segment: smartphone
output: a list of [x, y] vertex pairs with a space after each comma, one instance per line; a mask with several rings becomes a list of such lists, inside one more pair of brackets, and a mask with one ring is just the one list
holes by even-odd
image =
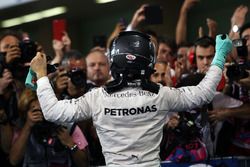
[[127, 26], [127, 22], [125, 18], [121, 17], [119, 20], [119, 23], [123, 25], [125, 28]]
[[145, 19], [145, 23], [148, 24], [162, 24], [163, 22], [163, 11], [161, 6], [159, 5], [148, 5], [150, 6], [146, 6], [144, 9]]
[[53, 39], [59, 40], [61, 41], [65, 31], [66, 31], [66, 20], [64, 19], [55, 19], [57, 20], [53, 20], [52, 24], [53, 32]]

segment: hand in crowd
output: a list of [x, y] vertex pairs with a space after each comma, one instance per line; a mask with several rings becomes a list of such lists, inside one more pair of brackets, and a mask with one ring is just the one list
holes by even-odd
[[57, 130], [57, 136], [61, 142], [64, 146], [71, 147], [75, 144], [67, 129], [68, 128], [66, 128], [62, 126], [60, 126]]
[[234, 26], [236, 25], [239, 29], [245, 22], [246, 15], [248, 12], [248, 7], [244, 5], [241, 5], [237, 7], [234, 12], [231, 18], [231, 30], [229, 34], [230, 38], [233, 39], [237, 39], [239, 38], [239, 34], [238, 32], [234, 32], [232, 31]]
[[[208, 29], [208, 36], [215, 39], [215, 38], [217, 34], [217, 22], [214, 20], [210, 18], [208, 18], [207, 17], [206, 22]], [[200, 26], [198, 30], [198, 37], [200, 38], [206, 35], [204, 32], [204, 30], [202, 26]]]
[[111, 43], [114, 38], [118, 36], [120, 32], [121, 32], [126, 29], [125, 25], [119, 22], [119, 23], [116, 24], [115, 28], [109, 37], [107, 41], [107, 45], [106, 48], [109, 48]]
[[248, 73], [248, 77], [243, 79], [239, 80], [239, 83], [243, 86], [245, 86], [249, 91], [250, 89], [250, 70], [247, 70]]
[[177, 127], [179, 123], [179, 120], [180, 116], [178, 114], [174, 113], [170, 118], [167, 124], [167, 128], [173, 129]]
[[227, 117], [227, 110], [229, 109], [225, 108], [222, 108], [224, 109], [215, 109], [211, 111], [208, 112], [210, 121], [214, 123], [216, 123], [216, 122], [225, 120]]
[[248, 11], [248, 7], [243, 5], [241, 5], [237, 7], [233, 14], [231, 18], [231, 26], [238, 25], [236, 26], [240, 27], [244, 24], [246, 15]]
[[66, 51], [69, 51], [71, 47], [71, 41], [70, 37], [69, 37], [67, 32], [62, 33], [65, 35], [62, 36], [62, 40], [61, 41], [59, 40], [54, 39], [53, 42], [53, 49], [56, 51], [63, 51], [64, 48]]
[[69, 37], [67, 32], [62, 33], [64, 34], [61, 41], [59, 40], [54, 39], [52, 42], [53, 47], [55, 54], [54, 58], [51, 63], [52, 64], [58, 64], [58, 63], [60, 64], [63, 57], [65, 51], [70, 51], [71, 47], [71, 41], [70, 37]]
[[183, 61], [185, 61], [185, 60], [178, 58], [176, 62], [175, 60], [175, 74], [176, 80], [178, 80], [182, 77], [181, 76], [185, 71], [186, 70], [185, 65], [184, 63], [187, 63]]
[[199, 0], [185, 0], [184, 3], [183, 3], [181, 8], [179, 17], [177, 22], [175, 36], [176, 34], [175, 41], [176, 39], [176, 44], [178, 45], [182, 43], [183, 42], [187, 41], [187, 23], [188, 17], [187, 15], [190, 8], [199, 2]]
[[164, 79], [165, 77], [165, 82], [167, 86], [172, 87], [170, 86], [174, 86], [173, 83], [172, 79], [171, 68], [169, 64], [168, 63], [166, 70], [165, 75]]
[[200, 0], [185, 0], [182, 6], [181, 10], [186, 12], [191, 9], [194, 5], [198, 3]]
[[65, 51], [69, 51], [71, 48], [71, 40], [67, 32], [62, 33], [64, 34], [62, 38], [62, 42], [64, 46]]
[[67, 88], [69, 77], [67, 75], [67, 71], [62, 68], [59, 67], [57, 75], [55, 82], [55, 87], [56, 91], [54, 91], [58, 94], [60, 94]]
[[5, 90], [9, 85], [9, 84], [13, 82], [13, 78], [12, 74], [8, 69], [4, 69], [3, 74], [2, 72], [2, 77], [0, 79], [0, 94], [4, 94]]
[[207, 18], [206, 22], [207, 20], [208, 31], [209, 29], [208, 36], [213, 38], [214, 38], [214, 40], [217, 34], [217, 22], [214, 20], [210, 18]]
[[145, 16], [144, 11], [145, 11], [145, 7], [149, 5], [147, 4], [143, 4], [134, 14], [132, 19], [130, 23], [131, 27], [133, 30], [137, 28], [140, 23], [144, 20], [145, 20]]
[[43, 116], [42, 112], [43, 111], [37, 110], [32, 109], [28, 111], [27, 115], [27, 119], [25, 124], [30, 128], [34, 126], [36, 123], [41, 122], [42, 122], [44, 117]]
[[15, 59], [16, 61], [16, 59], [21, 57], [21, 51], [18, 45], [15, 44], [15, 45], [8, 46], [10, 47], [6, 49], [5, 62], [7, 64], [11, 64]]
[[62, 41], [54, 39], [52, 42], [53, 48], [55, 52], [62, 52], [64, 45]]

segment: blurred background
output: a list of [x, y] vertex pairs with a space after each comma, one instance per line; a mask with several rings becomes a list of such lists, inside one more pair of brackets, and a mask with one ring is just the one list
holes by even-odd
[[[129, 23], [134, 13], [142, 4], [147, 3], [152, 5], [156, 4], [161, 6], [163, 10], [163, 24], [153, 25], [147, 27], [155, 31], [159, 34], [173, 38], [175, 37], [175, 29], [181, 5], [184, 0], [118, 0], [106, 3], [97, 3], [97, 0], [0, 0], [0, 29], [1, 31], [8, 28], [28, 32], [32, 39], [41, 43], [48, 53], [52, 53], [52, 21], [55, 19], [65, 19], [67, 22], [67, 30], [72, 41], [72, 47], [81, 51], [86, 54], [93, 44], [93, 36], [109, 36], [116, 24], [121, 18], [125, 20], [125, 22]], [[203, 26], [206, 32], [206, 18], [211, 18], [217, 21], [218, 25], [218, 33], [225, 33], [229, 32], [230, 26], [230, 19], [236, 7], [242, 4], [250, 7], [250, 0], [200, 0], [200, 3], [194, 6], [188, 15], [188, 40], [192, 41], [197, 37], [198, 27]], [[248, 15], [246, 21], [250, 21], [250, 17]], [[39, 14], [35, 12], [43, 12]], [[32, 17], [30, 19], [27, 15]]]

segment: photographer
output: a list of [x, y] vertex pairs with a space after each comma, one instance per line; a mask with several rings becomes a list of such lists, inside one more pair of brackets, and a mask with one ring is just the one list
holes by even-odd
[[9, 163], [7, 159], [10, 149], [12, 139], [13, 135], [13, 128], [16, 120], [18, 116], [17, 105], [17, 97], [18, 91], [22, 84], [16, 81], [14, 77], [13, 69], [15, 61], [20, 58], [21, 52], [19, 47], [19, 43], [21, 38], [19, 34], [15, 32], [7, 30], [1, 33], [0, 38], [0, 111], [1, 109], [0, 115], [1, 119], [0, 120], [0, 126], [1, 130], [0, 134], [1, 138], [1, 153], [0, 157], [4, 166], [9, 166]]
[[75, 50], [71, 50], [71, 51], [66, 52], [63, 57], [60, 65], [58, 69], [57, 74], [54, 79], [54, 86], [56, 94], [59, 99], [67, 99], [76, 98], [82, 96], [86, 91], [86, 64], [85, 60], [83, 56], [79, 51]]
[[197, 113], [185, 112], [181, 112], [183, 113], [173, 113], [166, 125], [164, 126], [163, 139], [161, 145], [161, 150], [160, 155], [162, 160], [165, 160], [175, 162], [194, 162], [205, 161], [208, 156], [208, 153], [205, 145], [202, 141], [202, 138], [201, 127], [196, 121], [196, 117]]
[[55, 124], [44, 120], [44, 118], [35, 92], [34, 92], [29, 89], [25, 89], [22, 94], [19, 101], [20, 121], [21, 126], [19, 130], [17, 130], [14, 138], [14, 142], [11, 149], [10, 154], [10, 161], [12, 165], [16, 165], [23, 161], [23, 166], [26, 167], [55, 167], [53, 166], [62, 167], [81, 167], [88, 166], [88, 162], [87, 149], [86, 151], [87, 144], [86, 140], [79, 127], [71, 124], [67, 124], [67, 127], [60, 125]]

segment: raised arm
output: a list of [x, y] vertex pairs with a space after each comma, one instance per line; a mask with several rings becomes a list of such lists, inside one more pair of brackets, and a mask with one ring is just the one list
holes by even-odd
[[229, 34], [229, 36], [231, 40], [237, 39], [241, 36], [239, 36], [239, 32], [238, 29], [242, 27], [241, 26], [245, 23], [246, 14], [248, 13], [248, 7], [243, 5], [241, 5], [237, 7], [234, 12], [231, 18], [231, 26]]
[[187, 27], [187, 18], [188, 12], [192, 6], [196, 4], [196, 3], [200, 1], [198, 0], [185, 0], [181, 8], [177, 24], [176, 29], [176, 42], [178, 46], [181, 43], [186, 41]]
[[149, 6], [146, 4], [142, 4], [144, 5], [141, 5], [139, 9], [137, 9], [133, 16], [132, 20], [131, 21], [128, 26], [127, 25], [126, 31], [136, 30], [137, 29], [139, 24], [143, 21], [145, 20], [145, 16], [144, 11], [146, 6]]
[[183, 88], [174, 89], [170, 89], [170, 90], [167, 95], [170, 100], [169, 105], [171, 109], [181, 111], [198, 107], [206, 103], [209, 103], [213, 98], [215, 94], [216, 90], [216, 88], [221, 79], [222, 71], [224, 67], [225, 60], [227, 55], [231, 52], [232, 48], [232, 43], [228, 36], [226, 35], [218, 35], [216, 38], [216, 52], [210, 68], [205, 77], [197, 86], [181, 87]]

